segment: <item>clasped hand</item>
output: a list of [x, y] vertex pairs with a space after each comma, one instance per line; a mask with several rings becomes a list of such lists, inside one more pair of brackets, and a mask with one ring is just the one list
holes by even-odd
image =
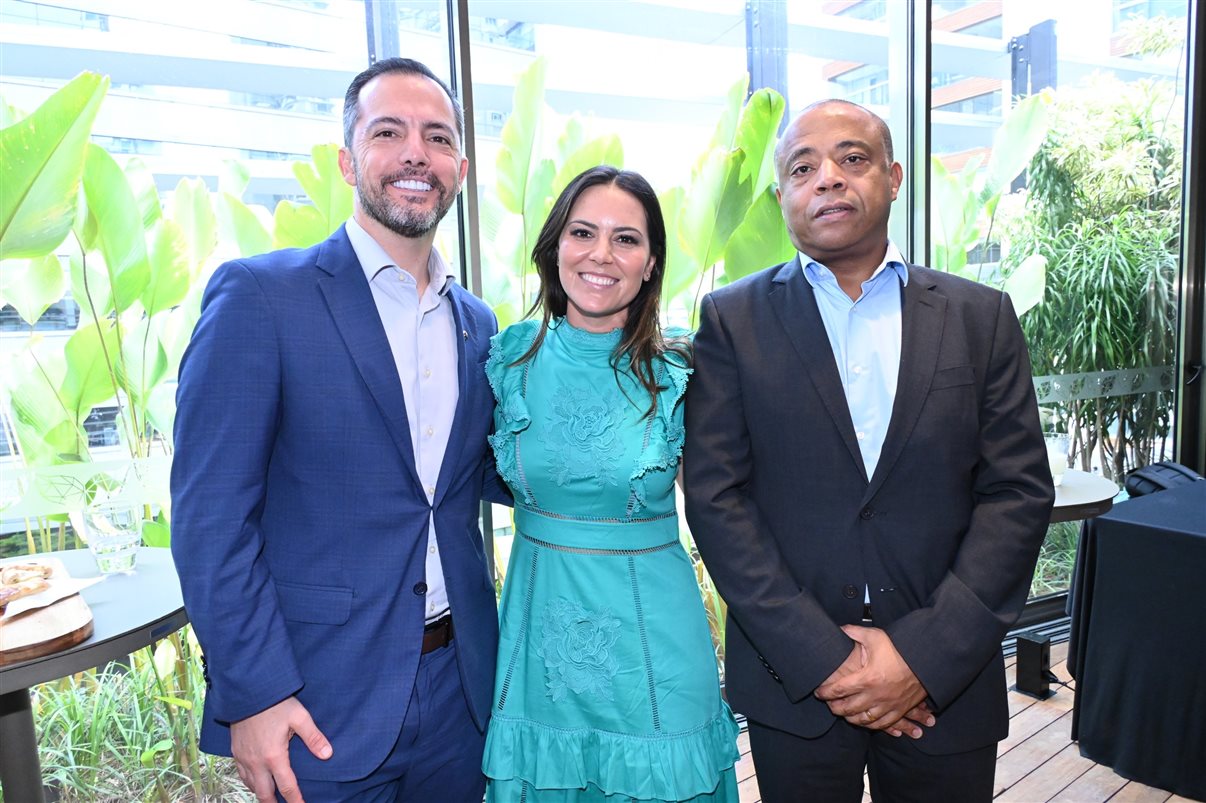
[[855, 726], [884, 731], [893, 736], [906, 734], [915, 739], [922, 738], [923, 727], [932, 727], [936, 720], [924, 701], [928, 693], [882, 629], [847, 625], [841, 628], [855, 643], [849, 656], [814, 692], [817, 698], [827, 703], [832, 713]]
[[305, 803], [289, 760], [288, 745], [291, 738], [296, 734], [314, 755], [321, 759], [328, 759], [333, 753], [331, 745], [315, 724], [306, 708], [293, 696], [252, 716], [231, 724], [232, 753], [235, 760], [239, 777], [258, 800], [267, 803], [276, 800], [276, 790], [289, 803]]

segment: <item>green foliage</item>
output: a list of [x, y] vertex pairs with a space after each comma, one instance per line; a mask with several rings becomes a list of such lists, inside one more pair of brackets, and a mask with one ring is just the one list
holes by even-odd
[[[794, 252], [786, 236], [771, 185], [774, 179], [773, 148], [786, 104], [773, 90], [759, 89], [744, 103], [748, 79], [744, 76], [732, 85], [708, 147], [694, 162], [688, 185], [660, 190], [659, 197], [667, 227], [667, 263], [662, 298], [667, 307], [680, 303], [692, 316], [699, 299], [715, 277], [731, 278], [783, 261]], [[604, 163], [623, 168], [623, 145], [614, 134], [591, 138], [580, 119], [571, 117], [554, 140], [550, 137], [557, 118], [544, 104], [544, 61], [538, 59], [517, 81], [512, 113], [503, 129], [495, 189], [481, 194], [481, 223], [486, 286], [483, 291], [503, 327], [516, 319], [536, 295], [528, 281], [534, 273], [529, 254], [554, 200], [573, 177], [587, 168]], [[734, 259], [738, 264], [717, 272]], [[555, 141], [555, 147], [545, 147], [545, 141]]]
[[4, 261], [0, 277], [0, 305], [11, 304], [25, 322], [32, 327], [47, 309], [62, 298], [65, 288], [62, 265], [54, 253], [28, 259]]
[[254, 800], [238, 783], [232, 760], [199, 754], [196, 741], [196, 721], [205, 686], [192, 634], [187, 629], [158, 644], [154, 651], [143, 649], [131, 656], [128, 666], [114, 665], [98, 670], [91, 670], [35, 688], [33, 703], [40, 733], [40, 754], [43, 776], [64, 803], [100, 800]]
[[[1011, 226], [1011, 249], [1004, 263], [1006, 271], [1019, 269], [1022, 254], [1039, 254], [1046, 258], [1048, 293], [1023, 322], [1036, 375], [1070, 374], [1174, 364], [1176, 308], [1174, 281], [1179, 253], [1181, 152], [1179, 125], [1167, 116], [1172, 107], [1171, 86], [1149, 82], [1124, 83], [1100, 77], [1082, 88], [1059, 93], [1049, 136], [1031, 162], [1030, 197], [1025, 211]], [[1085, 469], [1094, 461], [1112, 478], [1165, 456], [1173, 400], [1169, 392], [1138, 395], [1115, 395], [1058, 404], [1059, 427], [1073, 434], [1073, 452]]]
[[[1046, 137], [1052, 96], [1046, 92], [1019, 100], [996, 133], [990, 156], [984, 165], [979, 158], [970, 159], [959, 173], [950, 173], [939, 157], [931, 157], [931, 264], [934, 268], [998, 286], [1002, 286], [1002, 277], [984, 270], [985, 265], [968, 266], [968, 255], [977, 245], [985, 247], [993, 241], [993, 231], [998, 205], [1012, 182], [1026, 167]], [[1019, 317], [1030, 309], [1044, 296], [1045, 262], [1036, 258], [1017, 265], [1011, 286], [1007, 288]]]
[[3, 180], [0, 184], [0, 259], [44, 257], [56, 249], [71, 230], [76, 206], [76, 196], [90, 130], [110, 80], [94, 73], [83, 73], [54, 94], [31, 115], [0, 130], [0, 160], [3, 164]]

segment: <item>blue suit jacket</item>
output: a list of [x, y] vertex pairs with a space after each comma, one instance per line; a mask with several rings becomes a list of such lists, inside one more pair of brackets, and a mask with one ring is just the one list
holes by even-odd
[[480, 498], [505, 498], [486, 445], [494, 403], [483, 369], [497, 321], [485, 304], [455, 284], [448, 294], [459, 332], [459, 400], [433, 504], [429, 505], [416, 471], [400, 378], [365, 275], [343, 229], [311, 249], [282, 251], [225, 263], [207, 286], [198, 325], [181, 365], [172, 478], [172, 546], [188, 612], [207, 659], [207, 698], [200, 746], [207, 751], [230, 755], [229, 725], [296, 694], [333, 745], [334, 756], [326, 762], [315, 759], [297, 738], [291, 742], [291, 761], [297, 776], [340, 781], [363, 776], [377, 766], [395, 742], [405, 716], [420, 655], [428, 516], [432, 509], [456, 631], [457, 664], [475, 722], [486, 728], [497, 644], [496, 602], [478, 523]]

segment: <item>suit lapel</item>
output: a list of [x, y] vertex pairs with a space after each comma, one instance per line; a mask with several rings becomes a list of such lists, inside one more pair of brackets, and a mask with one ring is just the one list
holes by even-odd
[[813, 290], [804, 277], [798, 255], [782, 267], [774, 279], [770, 296], [771, 305], [805, 367], [810, 378], [859, 471], [865, 478], [865, 470], [840, 376]]
[[935, 373], [943, 330], [947, 299], [934, 290], [935, 284], [909, 265], [909, 283], [902, 288], [902, 326], [901, 359], [893, 409], [885, 439], [875, 471], [864, 497], [864, 502], [872, 498], [899, 457], [913, 430], [922, 409]]
[[470, 369], [478, 367], [471, 364], [469, 343], [477, 340], [477, 323], [472, 311], [459, 297], [457, 286], [449, 287], [447, 295], [453, 313], [458, 357], [457, 364], [458, 388], [458, 400], [437, 483], [433, 505], [438, 505], [447, 491], [456, 472], [460, 470], [460, 456], [465, 440], [465, 424], [471, 402], [469, 395], [471, 386], [469, 382]]
[[342, 227], [321, 247], [317, 263], [320, 273], [318, 284], [339, 332], [382, 416], [415, 486], [422, 488], [416, 469], [402, 386], [390, 346], [366, 277]]

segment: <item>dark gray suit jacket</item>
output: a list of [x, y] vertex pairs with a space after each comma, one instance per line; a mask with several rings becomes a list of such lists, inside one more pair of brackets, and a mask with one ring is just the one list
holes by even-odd
[[1008, 720], [1001, 641], [1023, 606], [1054, 498], [1039, 422], [1026, 346], [1009, 297], [983, 285], [913, 265], [902, 297], [903, 341], [898, 387], [886, 438], [874, 476], [867, 478], [833, 355], [813, 293], [796, 259], [716, 290], [704, 299], [695, 348], [695, 372], [687, 394], [684, 466], [687, 519], [710, 573], [729, 606], [725, 684], [732, 707], [763, 724], [807, 737], [822, 735], [837, 720], [812, 693], [849, 654], [853, 643], [838, 627], [861, 620], [865, 587], [869, 587], [875, 617], [929, 693], [938, 721], [917, 744], [924, 751], [941, 755], [982, 747], [1007, 735]]

